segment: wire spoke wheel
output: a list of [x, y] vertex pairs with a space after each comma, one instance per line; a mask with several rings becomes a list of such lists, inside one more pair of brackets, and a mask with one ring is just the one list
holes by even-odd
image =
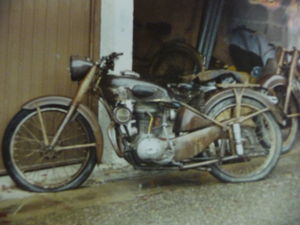
[[180, 81], [182, 76], [200, 72], [201, 70], [203, 60], [201, 55], [192, 47], [184, 43], [174, 43], [174, 44], [162, 49], [156, 54], [154, 56], [150, 64], [149, 73], [155, 81], [163, 83], [178, 82]]
[[[241, 123], [240, 122], [241, 136], [241, 140], [243, 148], [243, 154], [237, 155], [235, 148], [234, 131], [228, 132], [226, 136], [221, 140], [219, 140], [211, 145], [208, 154], [215, 157], [237, 156], [237, 158], [226, 162], [222, 162], [215, 164], [212, 168], [212, 174], [223, 181], [232, 182], [242, 182], [255, 181], [263, 178], [269, 174], [276, 164], [279, 157], [281, 145], [281, 136], [279, 128], [272, 115], [268, 112], [264, 112], [257, 115]], [[209, 109], [208, 115], [218, 121], [223, 121], [230, 120], [235, 117], [236, 106], [234, 97], [230, 97], [216, 104]], [[247, 98], [243, 98], [241, 108], [241, 116], [247, 116], [262, 110], [265, 107], [253, 99]], [[221, 141], [226, 143], [221, 151]]]
[[[9, 173], [17, 184], [23, 188], [32, 191], [42, 192], [47, 191], [59, 191], [79, 186], [89, 175], [93, 169], [95, 164], [95, 148], [91, 145], [96, 141], [90, 126], [83, 116], [76, 114], [64, 129], [57, 142], [57, 146], [65, 149], [57, 152], [54, 148], [50, 148], [45, 143], [45, 133], [50, 144], [59, 126], [67, 113], [67, 108], [60, 105], [48, 105], [40, 108], [40, 116], [37, 110], [21, 110], [13, 119], [10, 123], [5, 133], [4, 152], [5, 164]], [[45, 132], [43, 133], [41, 118], [43, 122]], [[89, 145], [91, 147], [84, 147]]]

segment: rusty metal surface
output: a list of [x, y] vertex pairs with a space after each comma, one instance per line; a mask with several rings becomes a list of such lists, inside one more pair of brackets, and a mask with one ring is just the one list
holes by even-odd
[[[264, 95], [258, 92], [248, 88], [245, 88], [243, 95], [243, 97], [244, 97], [256, 100], [257, 101], [261, 104], [267, 107], [271, 112], [274, 116], [274, 117], [279, 124], [283, 124], [284, 122], [284, 118], [282, 112], [277, 109], [276, 105], [272, 104]], [[228, 89], [221, 92], [220, 92], [212, 97], [207, 101], [206, 106], [207, 109], [211, 107], [211, 104], [213, 104], [217, 101], [222, 101], [227, 98], [234, 97], [234, 93], [233, 93], [232, 89]]]
[[202, 128], [206, 127], [212, 124], [212, 122], [204, 118], [190, 110], [184, 107], [183, 108], [182, 107], [178, 113], [178, 114], [174, 127], [174, 132], [180, 132], [191, 131]]
[[127, 76], [107, 75], [102, 78], [101, 83], [101, 88], [103, 92], [103, 95], [106, 101], [107, 101], [111, 104], [112, 104], [119, 99], [116, 99], [117, 96], [126, 97], [127, 97], [128, 93], [118, 93], [122, 90], [118, 90], [121, 88], [123, 90], [127, 89], [128, 90], [132, 91], [135, 87], [139, 86], [140, 88], [144, 87], [145, 89], [149, 88], [153, 90], [153, 94], [151, 96], [143, 97], [133, 96], [132, 92], [130, 96], [133, 99], [138, 100], [149, 101], [155, 99], [159, 99], [169, 101], [170, 99], [169, 93], [168, 93], [166, 89], [160, 86], [150, 82], [135, 77], [129, 76]]
[[284, 61], [285, 51], [283, 48], [278, 48], [276, 57], [278, 60], [278, 64], [276, 72], [276, 74], [280, 74], [282, 71], [282, 66]]
[[250, 77], [250, 76], [248, 73], [240, 72], [229, 70], [225, 70], [221, 69], [223, 70], [208, 70], [194, 74], [186, 75], [180, 78], [185, 82], [190, 82], [196, 79], [200, 82], [206, 82], [214, 80], [222, 76], [227, 76], [225, 75], [231, 76], [237, 81], [241, 83], [249, 83]]
[[175, 149], [175, 159], [176, 161], [180, 161], [186, 159], [188, 159], [198, 154], [206, 149], [212, 142], [216, 140], [221, 136], [222, 130], [220, 127], [216, 126], [212, 126], [204, 129], [187, 134], [174, 139]]
[[249, 75], [235, 71], [229, 70], [206, 70], [208, 71], [201, 72], [197, 74], [197, 80], [198, 78], [200, 82], [204, 82], [208, 81], [213, 80], [223, 75], [231, 75], [238, 81], [242, 83], [245, 83], [249, 81]]
[[279, 85], [281, 86], [285, 86], [287, 85], [287, 81], [285, 77], [281, 75], [277, 75], [278, 74], [274, 75], [268, 75], [259, 80], [259, 84], [262, 85], [260, 86], [269, 91], [270, 91], [275, 88], [275, 87]]

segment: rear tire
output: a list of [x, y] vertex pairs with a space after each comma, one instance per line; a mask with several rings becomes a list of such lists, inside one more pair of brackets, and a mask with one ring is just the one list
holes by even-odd
[[[50, 150], [45, 147], [39, 117], [36, 109], [31, 110], [21, 109], [11, 121], [5, 131], [3, 145], [3, 151], [4, 163], [8, 173], [18, 186], [26, 190], [36, 192], [57, 192], [78, 187], [88, 178], [94, 167], [96, 162], [96, 154], [95, 147], [87, 147], [58, 151]], [[81, 115], [78, 112], [67, 125], [58, 140], [58, 144], [62, 147], [86, 144], [95, 142], [95, 138], [91, 127], [87, 120]], [[41, 113], [45, 126], [47, 135], [50, 143], [59, 125], [67, 112], [68, 108], [62, 105], [48, 105], [40, 107]]]
[[[214, 164], [211, 168], [212, 175], [221, 180], [227, 182], [250, 182], [259, 180], [265, 178], [272, 170], [276, 165], [280, 155], [282, 140], [280, 129], [270, 112], [264, 112], [240, 124], [241, 128], [241, 132], [244, 150], [244, 154], [237, 159], [226, 162]], [[235, 98], [232, 94], [228, 96], [209, 104], [208, 108], [206, 108], [206, 112], [210, 117], [220, 121], [228, 120], [233, 118], [235, 106]], [[249, 115], [265, 108], [266, 107], [254, 99], [244, 96], [242, 100], [242, 115]], [[211, 145], [208, 154], [215, 157], [220, 157], [220, 140]], [[225, 143], [229, 143], [225, 149], [225, 157], [237, 155], [230, 147], [228, 135]]]

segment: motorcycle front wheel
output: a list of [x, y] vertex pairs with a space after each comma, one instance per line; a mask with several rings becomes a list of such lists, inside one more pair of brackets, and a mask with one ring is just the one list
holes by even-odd
[[[277, 163], [281, 150], [282, 139], [280, 129], [270, 112], [264, 112], [258, 114], [252, 118], [240, 123], [242, 146], [243, 144], [243, 154], [238, 156], [234, 148], [235, 144], [232, 128], [231, 131], [231, 136], [228, 131], [223, 138], [211, 144], [207, 154], [216, 158], [220, 158], [230, 156], [236, 157], [236, 158], [228, 161], [222, 162], [222, 160], [211, 167], [211, 173], [217, 178], [226, 182], [247, 182], [256, 181], [264, 178], [270, 173]], [[218, 121], [224, 121], [233, 119], [235, 115], [236, 105], [234, 96], [227, 96], [211, 104], [207, 111], [208, 115]], [[241, 116], [246, 116], [260, 111], [266, 107], [254, 99], [245, 96], [242, 98], [241, 111]], [[221, 146], [223, 146], [222, 151]]]
[[8, 173], [18, 186], [24, 189], [35, 192], [55, 192], [78, 187], [81, 184], [88, 178], [94, 167], [96, 162], [96, 154], [95, 147], [80, 147], [96, 141], [91, 127], [87, 120], [80, 114], [76, 113], [64, 129], [58, 140], [57, 145], [64, 150], [56, 151], [45, 145], [45, 133], [50, 144], [63, 119], [68, 111], [68, 107], [61, 105], [45, 105], [38, 109], [29, 110], [23, 109], [16, 114], [7, 127], [4, 135], [3, 148], [3, 153], [4, 163]]

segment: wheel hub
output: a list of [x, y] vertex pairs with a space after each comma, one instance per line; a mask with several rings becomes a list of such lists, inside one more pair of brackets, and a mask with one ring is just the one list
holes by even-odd
[[41, 150], [41, 155], [44, 159], [49, 160], [56, 159], [59, 153], [58, 152], [54, 150], [54, 146], [53, 146], [47, 145], [49, 146], [43, 146]]

